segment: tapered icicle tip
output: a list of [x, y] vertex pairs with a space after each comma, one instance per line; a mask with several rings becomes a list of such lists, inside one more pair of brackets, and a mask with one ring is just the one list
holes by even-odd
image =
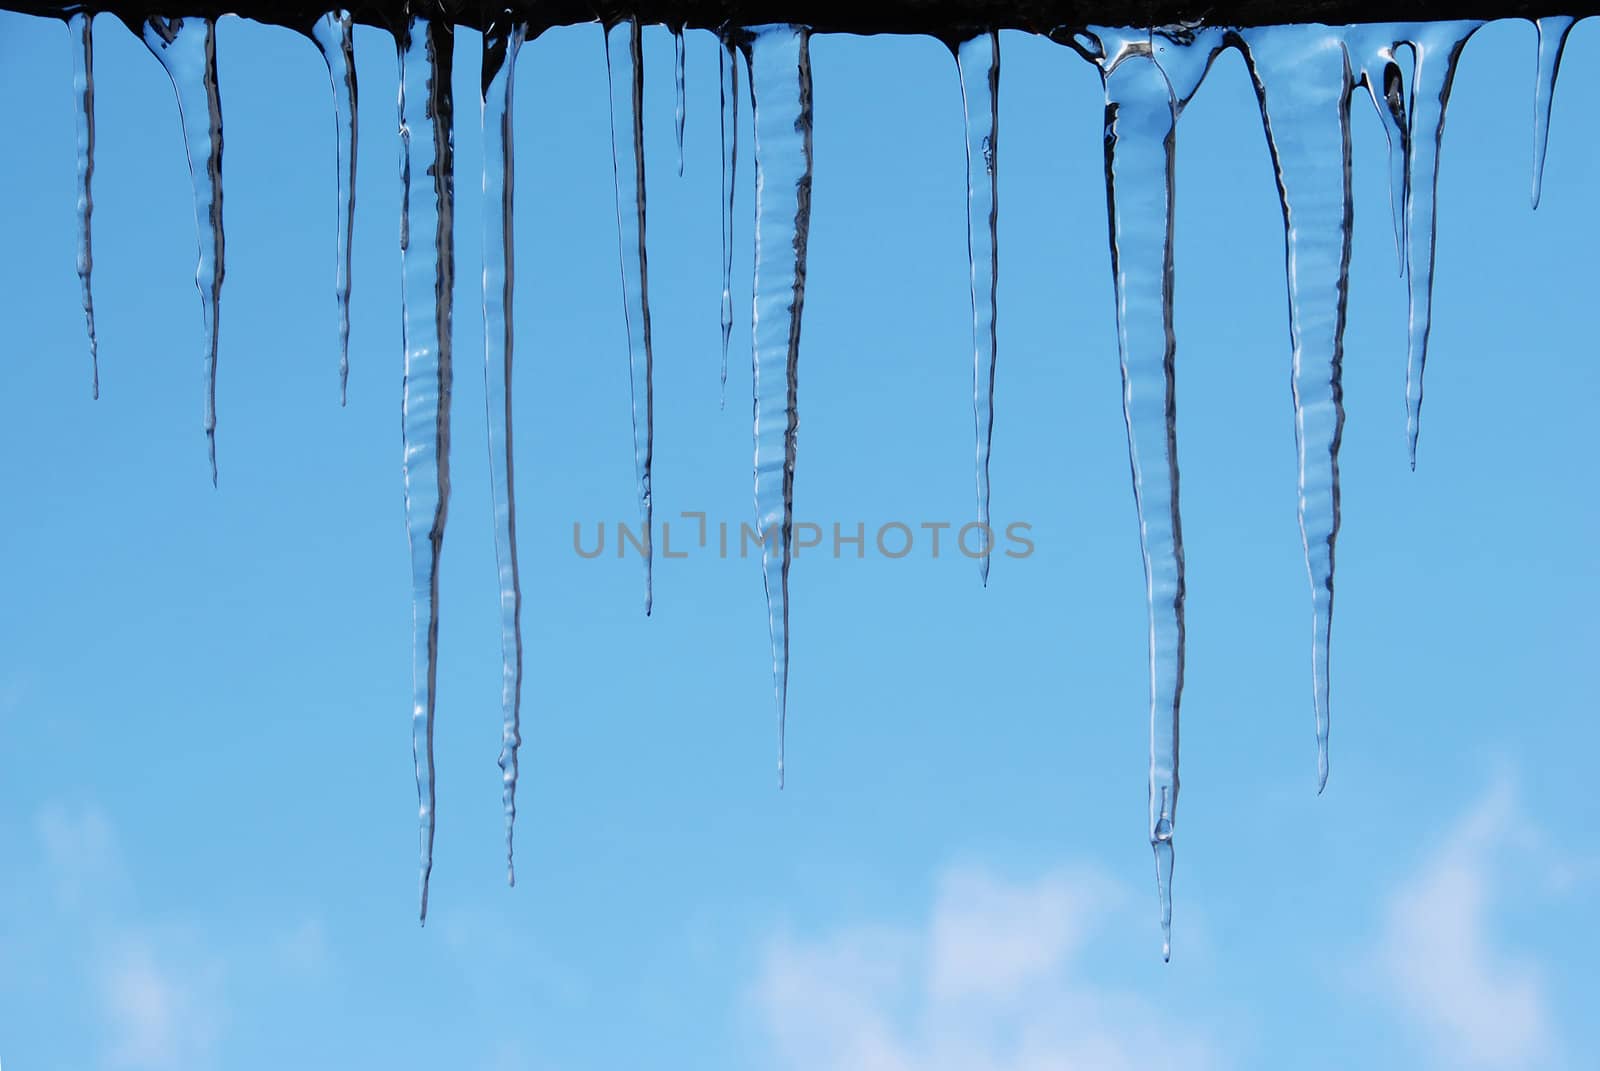
[[1162, 957], [1164, 962], [1170, 962], [1172, 929], [1172, 881], [1175, 862], [1174, 851], [1169, 832], [1165, 837], [1159, 836], [1152, 841], [1155, 859], [1162, 935]]
[[215, 434], [214, 429], [208, 429], [206, 433], [211, 479], [214, 489], [219, 486], [219, 473], [216, 453]]

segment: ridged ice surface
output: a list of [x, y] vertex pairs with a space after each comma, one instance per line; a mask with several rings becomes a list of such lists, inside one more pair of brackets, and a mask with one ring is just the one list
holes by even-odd
[[728, 360], [733, 322], [732, 277], [735, 195], [738, 151], [738, 70], [735, 50], [725, 38], [719, 42], [721, 161], [722, 246], [721, 342], [720, 395], [721, 405], [725, 407]]
[[91, 359], [92, 397], [99, 398], [98, 344], [91, 284], [93, 266], [92, 231], [95, 128], [92, 15], [80, 11], [67, 21], [72, 41], [72, 63], [76, 121], [77, 239], [77, 267]]
[[1409, 314], [1406, 378], [1407, 437], [1410, 465], [1415, 469], [1423, 395], [1423, 382], [1431, 330], [1431, 306], [1435, 259], [1436, 198], [1440, 151], [1448, 102], [1461, 50], [1481, 21], [1455, 21], [1408, 26], [1406, 38], [1414, 55], [1408, 128], [1405, 211], [1405, 240]]
[[1176, 437], [1175, 340], [1173, 329], [1173, 235], [1175, 134], [1180, 105], [1197, 88], [1221, 40], [1212, 32], [1200, 43], [1153, 37], [1141, 31], [1095, 30], [1106, 102], [1105, 167], [1125, 422], [1146, 583], [1150, 689], [1149, 836], [1155, 857], [1164, 957], [1170, 956], [1175, 817], [1179, 786], [1179, 728], [1184, 669], [1184, 562]]
[[450, 23], [415, 17], [397, 35], [402, 192], [401, 248], [404, 379], [402, 416], [406, 522], [410, 546], [413, 606], [413, 672], [412, 739], [419, 802], [420, 868], [420, 920], [426, 921], [435, 824], [434, 734], [439, 618], [439, 566], [450, 492], [449, 458], [452, 375], [451, 321], [454, 278], [453, 221], [453, 101], [451, 89], [453, 29]]
[[341, 406], [347, 401], [349, 366], [348, 356], [350, 328], [349, 313], [355, 196], [358, 95], [350, 12], [342, 10], [326, 14], [312, 24], [311, 35], [327, 64], [333, 93], [336, 146], [336, 168], [335, 297], [338, 317], [340, 394]]
[[215, 48], [215, 21], [196, 18], [166, 19], [152, 15], [143, 25], [143, 40], [168, 72], [176, 92], [193, 190], [199, 249], [196, 279], [202, 310], [205, 393], [203, 422], [213, 485], [217, 483], [216, 438], [216, 387], [220, 298], [224, 277], [223, 189], [222, 182], [223, 127]]
[[1533, 207], [1537, 208], [1541, 198], [1543, 174], [1548, 145], [1549, 126], [1555, 86], [1566, 41], [1577, 20], [1570, 16], [1550, 16], [1535, 20], [1537, 44], [1533, 134], [1533, 169], [1531, 199]]
[[[998, 144], [1000, 53], [998, 33], [993, 31], [963, 41], [955, 51], [962, 90], [966, 152], [967, 241], [973, 325], [973, 403], [976, 438], [977, 519], [985, 533], [990, 533], [990, 461], [994, 412], [994, 391], [997, 353], [998, 213]], [[993, 539], [987, 534], [979, 564], [982, 582], [987, 585]]]
[[1274, 166], [1285, 225], [1286, 274], [1288, 286], [1298, 484], [1298, 516], [1312, 596], [1312, 668], [1319, 793], [1327, 782], [1330, 696], [1329, 654], [1334, 587], [1334, 558], [1340, 518], [1339, 453], [1344, 423], [1342, 365], [1352, 221], [1350, 111], [1353, 74], [1341, 35], [1324, 27], [1293, 26], [1244, 31], [1243, 36]]
[[782, 786], [790, 650], [788, 588], [792, 549], [793, 497], [798, 428], [797, 379], [812, 193], [812, 89], [808, 29], [785, 25], [756, 28], [748, 51], [752, 100], [756, 183], [753, 325], [755, 507], [761, 545], [778, 719], [778, 776]]
[[615, 194], [624, 314], [628, 340], [635, 467], [645, 571], [644, 613], [651, 613], [653, 552], [652, 525], [653, 395], [653, 358], [648, 290], [648, 267], [646, 243], [646, 179], [642, 120], [644, 75], [640, 26], [630, 19], [605, 28], [605, 49], [609, 80]]
[[515, 63], [526, 32], [525, 25], [492, 23], [484, 34], [482, 115], [483, 149], [483, 313], [485, 337], [485, 371], [490, 480], [499, 589], [502, 654], [502, 743], [498, 761], [502, 774], [508, 883], [515, 885], [514, 846], [523, 652], [520, 620], [521, 596], [517, 556], [512, 409], [514, 258], [513, 228]]

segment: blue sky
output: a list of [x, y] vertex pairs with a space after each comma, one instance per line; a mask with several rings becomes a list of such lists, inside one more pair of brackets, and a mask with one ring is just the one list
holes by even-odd
[[[1525, 23], [1491, 25], [1468, 46], [1445, 134], [1435, 321], [1419, 469], [1406, 466], [1403, 401], [1405, 296], [1395, 272], [1381, 128], [1359, 108], [1330, 786], [1316, 798], [1305, 578], [1296, 521], [1281, 221], [1253, 94], [1237, 55], [1223, 58], [1179, 127], [1176, 326], [1190, 630], [1173, 963], [1162, 965], [1145, 820], [1146, 695], [1143, 587], [1122, 423], [1105, 227], [1099, 77], [1069, 50], [1012, 34], [1003, 38], [1000, 364], [994, 517], [1033, 525], [1035, 554], [997, 562], [987, 591], [965, 557], [802, 557], [795, 567], [787, 789], [778, 793], [766, 628], [758, 564], [703, 555], [657, 563], [654, 617], [642, 617], [639, 562], [576, 557], [571, 526], [633, 519], [633, 478], [601, 36], [594, 26], [554, 32], [524, 48], [518, 76], [518, 466], [527, 660], [518, 888], [501, 880], [497, 603], [482, 423], [475, 37], [459, 40], [456, 490], [445, 554], [438, 746], [439, 832], [429, 926], [415, 926], [415, 800], [408, 735], [410, 609], [399, 461], [398, 189], [393, 47], [374, 30], [358, 34], [361, 131], [349, 408], [339, 409], [333, 285], [333, 129], [323, 62], [308, 41], [232, 19], [220, 27], [228, 239], [219, 400], [220, 490], [206, 478], [190, 188], [169, 81], [141, 44], [108, 19], [98, 22], [99, 140], [95, 226], [102, 399], [91, 403], [72, 245], [73, 134], [67, 34], [58, 24], [6, 15], [0, 42], [9, 256], [0, 261], [8, 350], [6, 607], [0, 621], [0, 1060], [9, 1068], [912, 1068], [1590, 1068], [1600, 853], [1592, 844], [1597, 535], [1591, 464], [1596, 153], [1584, 130], [1600, 73], [1593, 27], [1575, 30], [1558, 93], [1542, 210], [1528, 210], [1533, 34]], [[958, 83], [948, 53], [930, 40], [816, 39], [815, 203], [802, 364], [797, 516], [817, 523], [966, 521], [972, 513], [970, 354]], [[690, 35], [687, 176], [674, 176], [670, 36], [646, 36], [658, 515], [751, 519], [748, 322], [736, 326], [727, 411], [717, 407], [719, 264], [715, 44]], [[749, 310], [749, 171], [740, 192], [735, 309]]]

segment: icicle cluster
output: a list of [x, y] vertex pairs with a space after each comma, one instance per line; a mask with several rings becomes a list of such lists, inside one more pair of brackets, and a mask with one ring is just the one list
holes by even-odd
[[[1146, 581], [1150, 695], [1149, 836], [1155, 855], [1164, 951], [1169, 956], [1185, 637], [1185, 584], [1175, 412], [1174, 260], [1175, 146], [1181, 115], [1220, 53], [1238, 50], [1255, 85], [1283, 211], [1300, 530], [1312, 597], [1311, 665], [1319, 792], [1327, 783], [1334, 564], [1340, 518], [1339, 451], [1344, 420], [1341, 377], [1351, 243], [1351, 101], [1371, 102], [1387, 136], [1395, 239], [1409, 300], [1405, 403], [1410, 462], [1415, 464], [1430, 328], [1439, 155], [1450, 92], [1460, 54], [1478, 21], [1396, 25], [1120, 28], [1091, 27], [1056, 35], [1099, 69], [1106, 99], [1105, 169], [1125, 421]], [[754, 491], [771, 645], [781, 786], [789, 662], [788, 599], [798, 418], [798, 375], [812, 187], [810, 29], [771, 25], [719, 31], [722, 244], [721, 375], [725, 400], [730, 335], [740, 56], [746, 64], [754, 133], [755, 257], [752, 312]], [[421, 915], [425, 921], [436, 803], [433, 754], [440, 556], [449, 502], [454, 175], [451, 76], [454, 31], [449, 19], [409, 10], [396, 29], [403, 199], [400, 235], [404, 349], [403, 468], [414, 599], [412, 725], [420, 817]], [[513, 361], [513, 92], [516, 57], [531, 28], [510, 8], [484, 13], [480, 115], [484, 134], [483, 305], [489, 458], [500, 587], [503, 667], [501, 751], [508, 877], [511, 882], [523, 673], [511, 400]], [[645, 537], [645, 613], [651, 612], [652, 351], [648, 284], [641, 27], [635, 19], [602, 25], [609, 86], [621, 291], [627, 333], [638, 507]], [[1000, 39], [991, 29], [952, 43], [964, 106], [977, 515], [987, 531], [997, 355]], [[153, 17], [131, 24], [173, 79], [194, 188], [205, 368], [204, 426], [214, 481], [218, 323], [224, 270], [221, 109], [213, 19]], [[342, 400], [348, 377], [350, 271], [355, 203], [356, 85], [350, 11], [336, 9], [301, 27], [325, 57], [333, 90], [337, 153], [335, 275]], [[69, 17], [78, 121], [78, 274], [98, 397], [99, 371], [91, 288], [94, 122], [92, 18], [81, 11]], [[1538, 19], [1532, 198], [1538, 204], [1555, 79], [1573, 18]], [[677, 170], [684, 171], [685, 27], [673, 31]]]

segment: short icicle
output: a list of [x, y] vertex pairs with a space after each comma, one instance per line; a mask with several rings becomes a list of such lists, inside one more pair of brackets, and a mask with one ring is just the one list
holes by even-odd
[[1533, 149], [1533, 167], [1531, 201], [1533, 208], [1537, 209], [1540, 202], [1554, 90], [1565, 45], [1576, 20], [1570, 16], [1548, 16], [1535, 20], [1537, 39], [1537, 57], [1534, 104]]
[[[636, 19], [605, 26], [605, 50], [610, 89], [610, 107], [615, 193], [625, 323], [628, 336], [634, 451], [645, 573], [645, 614], [651, 613], [653, 552], [651, 471], [653, 452], [653, 361], [648, 293], [648, 270], [646, 246], [646, 189], [642, 115], [644, 72], [640, 28]], [[626, 62], [620, 62], [614, 51], [626, 57]]]
[[69, 18], [68, 27], [72, 40], [73, 85], [76, 105], [77, 251], [76, 263], [86, 324], [92, 366], [92, 398], [99, 399], [98, 349], [91, 281], [93, 262], [91, 229], [93, 209], [92, 184], [94, 171], [95, 121], [93, 65], [92, 13], [80, 10]]
[[485, 336], [485, 369], [491, 485], [501, 613], [503, 729], [499, 763], [502, 774], [508, 884], [515, 885], [514, 846], [523, 653], [520, 621], [521, 599], [516, 540], [512, 398], [514, 261], [513, 226], [514, 163], [513, 140], [514, 73], [517, 55], [526, 35], [526, 25], [504, 10], [489, 20], [484, 35], [482, 67], [483, 195], [483, 312]]
[[1413, 471], [1416, 467], [1423, 385], [1431, 328], [1431, 302], [1435, 262], [1436, 198], [1440, 151], [1448, 102], [1461, 50], [1481, 21], [1454, 21], [1417, 24], [1407, 28], [1414, 57], [1414, 71], [1411, 85], [1405, 198], [1407, 277], [1409, 302], [1406, 392], [1408, 456]]
[[223, 130], [215, 48], [215, 23], [213, 19], [148, 17], [141, 27], [143, 40], [169, 74], [175, 88], [193, 188], [199, 249], [196, 283], [200, 295], [205, 342], [204, 355], [205, 385], [204, 425], [213, 485], [218, 479], [215, 442], [216, 415], [215, 411], [220, 295], [224, 279], [224, 243], [222, 170]]
[[355, 197], [357, 126], [357, 82], [353, 51], [352, 16], [346, 9], [324, 14], [312, 24], [310, 35], [326, 62], [333, 92], [336, 147], [336, 178], [337, 200], [335, 293], [337, 308], [340, 350], [340, 403], [346, 405], [349, 368], [348, 354], [350, 329], [349, 313]]
[[1405, 203], [1407, 148], [1409, 135], [1402, 74], [1395, 55], [1400, 30], [1388, 24], [1358, 24], [1344, 28], [1344, 39], [1356, 82], [1365, 87], [1385, 134], [1388, 151], [1390, 202], [1399, 274], [1403, 276], [1406, 270]]
[[439, 566], [450, 492], [449, 460], [452, 381], [451, 323], [454, 276], [453, 219], [453, 99], [451, 89], [453, 27], [448, 19], [411, 16], [396, 34], [400, 78], [402, 315], [405, 366], [402, 410], [405, 504], [413, 584], [413, 675], [412, 738], [419, 802], [421, 866], [419, 920], [426, 922], [435, 824], [435, 796], [433, 737], [437, 677]]
[[1298, 517], [1313, 598], [1312, 666], [1319, 794], [1328, 779], [1330, 632], [1333, 606], [1335, 546], [1340, 522], [1339, 453], [1344, 422], [1342, 366], [1352, 222], [1350, 100], [1354, 77], [1342, 38], [1322, 26], [1295, 25], [1241, 31], [1275, 170], [1285, 226], [1285, 246], [1292, 354], [1292, 387], [1298, 479]]
[[684, 28], [681, 24], [673, 27], [675, 79], [675, 131], [677, 154], [677, 171], [679, 177], [683, 177], [685, 166], [686, 86], [686, 47]]
[[722, 180], [722, 294], [721, 317], [722, 346], [720, 381], [720, 406], [725, 409], [728, 360], [733, 323], [732, 274], [735, 189], [738, 137], [738, 73], [736, 53], [731, 41], [724, 37], [719, 41]]
[[792, 553], [793, 493], [797, 440], [797, 374], [805, 284], [812, 187], [812, 83], [808, 28], [788, 25], [755, 27], [748, 48], [753, 117], [756, 181], [753, 328], [755, 505], [761, 542], [778, 718], [778, 773], [780, 789], [784, 780], [784, 746], [789, 660], [788, 579]]
[[993, 539], [990, 523], [990, 460], [994, 411], [994, 390], [997, 353], [998, 201], [997, 171], [1000, 57], [998, 32], [992, 30], [959, 43], [955, 51], [962, 92], [966, 145], [966, 199], [970, 289], [973, 323], [973, 401], [976, 436], [977, 520], [985, 537], [979, 567], [982, 584], [987, 585]]
[[[1155, 857], [1164, 959], [1170, 958], [1175, 816], [1179, 785], [1179, 718], [1184, 669], [1184, 567], [1176, 444], [1173, 311], [1173, 213], [1175, 133], [1181, 93], [1156, 61], [1156, 39], [1144, 31], [1094, 30], [1106, 101], [1105, 165], [1124, 410], [1147, 593], [1150, 693], [1149, 834]], [[1187, 47], [1163, 38], [1160, 47], [1169, 51]]]

